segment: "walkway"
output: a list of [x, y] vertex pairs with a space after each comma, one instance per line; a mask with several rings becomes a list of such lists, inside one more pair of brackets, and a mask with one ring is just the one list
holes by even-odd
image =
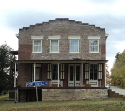
[[120, 94], [121, 95], [125, 95], [125, 89], [121, 89], [115, 86], [110, 86], [110, 90], [111, 88], [113, 92], [114, 90], [115, 92]]

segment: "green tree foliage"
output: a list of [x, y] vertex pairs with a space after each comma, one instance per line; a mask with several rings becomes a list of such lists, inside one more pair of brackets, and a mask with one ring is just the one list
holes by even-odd
[[10, 51], [13, 49], [8, 46], [6, 45], [8, 44], [3, 44], [5, 45], [1, 45], [0, 48], [0, 93], [3, 91], [7, 91], [10, 87], [9, 73], [10, 61], [11, 60], [15, 58], [12, 58], [11, 53], [10, 55]]
[[112, 76], [111, 74], [112, 82], [113, 84], [118, 85], [122, 87], [125, 87], [125, 50], [121, 53], [118, 52], [115, 57], [116, 59], [112, 69], [111, 70]]

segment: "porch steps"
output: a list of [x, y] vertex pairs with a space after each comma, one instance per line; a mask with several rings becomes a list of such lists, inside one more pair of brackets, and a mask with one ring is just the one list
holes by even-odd
[[112, 91], [111, 89], [108, 89], [108, 97], [113, 98], [124, 98], [125, 100], [125, 95], [120, 94], [115, 92], [116, 91]]

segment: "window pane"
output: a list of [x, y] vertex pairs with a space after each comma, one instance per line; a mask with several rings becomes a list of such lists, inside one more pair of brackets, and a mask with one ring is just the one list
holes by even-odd
[[35, 71], [35, 80], [40, 80], [40, 68], [36, 68]]
[[80, 66], [76, 66], [76, 81], [80, 81]]
[[73, 81], [73, 66], [70, 66], [70, 81]]
[[79, 48], [78, 41], [78, 40], [70, 40], [70, 52], [78, 52], [78, 46]]
[[41, 40], [34, 40], [34, 45], [41, 45]]

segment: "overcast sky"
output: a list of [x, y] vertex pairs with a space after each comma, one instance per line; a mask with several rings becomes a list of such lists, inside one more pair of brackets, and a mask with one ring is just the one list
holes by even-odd
[[0, 7], [0, 45], [4, 44], [6, 42], [11, 47], [15, 50], [18, 50], [18, 40], [15, 35], [19, 32], [19, 29], [25, 27], [29, 27], [29, 25], [34, 25], [37, 23], [47, 22], [50, 20], [55, 20], [55, 18], [68, 18], [71, 20], [81, 21], [84, 23], [88, 23], [94, 25], [98, 27], [105, 28], [107, 34], [109, 34], [109, 35], [106, 42], [107, 44], [107, 48], [106, 55], [107, 53], [106, 59], [110, 61], [108, 62], [109, 66], [109, 70], [111, 69], [114, 62], [116, 53], [118, 52], [122, 52], [125, 48], [125, 0], [19, 0], [21, 1], [15, 0], [1, 0]]

